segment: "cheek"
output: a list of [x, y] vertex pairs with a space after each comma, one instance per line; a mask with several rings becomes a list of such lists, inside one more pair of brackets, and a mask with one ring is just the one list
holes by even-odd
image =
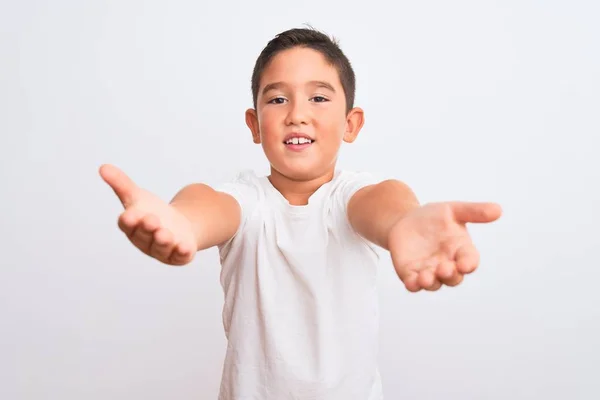
[[320, 134], [328, 141], [333, 141], [340, 140], [343, 138], [346, 127], [346, 123], [345, 119], [340, 119], [339, 117], [333, 118], [330, 116], [325, 116], [319, 119], [319, 123], [317, 127]]
[[263, 112], [259, 118], [259, 127], [261, 135], [264, 140], [270, 140], [273, 136], [277, 136], [277, 132], [278, 120], [276, 113], [270, 112]]

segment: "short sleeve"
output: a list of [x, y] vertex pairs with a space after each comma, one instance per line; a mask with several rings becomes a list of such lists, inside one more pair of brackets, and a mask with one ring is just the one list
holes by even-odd
[[336, 199], [346, 215], [347, 215], [347, 207], [349, 202], [354, 194], [361, 189], [367, 186], [375, 184], [379, 182], [371, 173], [363, 172], [343, 171], [340, 175], [338, 183], [336, 186], [335, 191]]
[[332, 206], [337, 218], [338, 223], [345, 225], [347, 229], [353, 233], [362, 242], [377, 253], [377, 246], [372, 243], [355, 232], [350, 223], [348, 215], [348, 204], [354, 194], [363, 188], [370, 185], [376, 184], [381, 181], [370, 173], [365, 172], [343, 171], [338, 178], [332, 194]]
[[218, 246], [222, 257], [224, 257], [229, 250], [234, 240], [246, 227], [250, 217], [256, 208], [258, 202], [259, 190], [259, 182], [257, 177], [253, 171], [249, 170], [245, 170], [237, 174], [235, 178], [230, 181], [222, 183], [214, 187], [215, 190], [231, 195], [237, 202], [240, 207], [241, 215], [240, 224], [235, 234], [226, 242]]

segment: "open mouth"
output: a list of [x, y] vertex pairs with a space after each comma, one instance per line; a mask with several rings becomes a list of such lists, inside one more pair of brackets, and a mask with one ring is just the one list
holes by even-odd
[[297, 151], [302, 150], [311, 146], [311, 145], [316, 141], [311, 139], [302, 137], [294, 137], [296, 138], [291, 138], [283, 142], [286, 146], [289, 149]]

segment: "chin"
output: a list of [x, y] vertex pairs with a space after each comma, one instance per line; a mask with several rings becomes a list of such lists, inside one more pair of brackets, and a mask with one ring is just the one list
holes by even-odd
[[321, 166], [317, 166], [310, 164], [302, 165], [287, 166], [280, 168], [273, 167], [278, 173], [284, 176], [289, 179], [296, 181], [308, 181], [320, 178], [324, 175], [330, 172], [328, 168], [324, 168]]

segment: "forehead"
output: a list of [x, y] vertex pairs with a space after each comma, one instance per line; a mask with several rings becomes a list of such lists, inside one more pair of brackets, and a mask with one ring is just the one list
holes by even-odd
[[325, 57], [318, 51], [308, 48], [295, 47], [297, 48], [285, 50], [279, 53], [272, 59], [263, 72], [260, 83], [260, 89], [272, 82], [282, 82], [289, 85], [296, 85], [301, 86], [313, 81], [322, 81], [330, 83], [335, 89], [341, 89], [341, 84], [337, 70], [333, 65], [329, 64]]

